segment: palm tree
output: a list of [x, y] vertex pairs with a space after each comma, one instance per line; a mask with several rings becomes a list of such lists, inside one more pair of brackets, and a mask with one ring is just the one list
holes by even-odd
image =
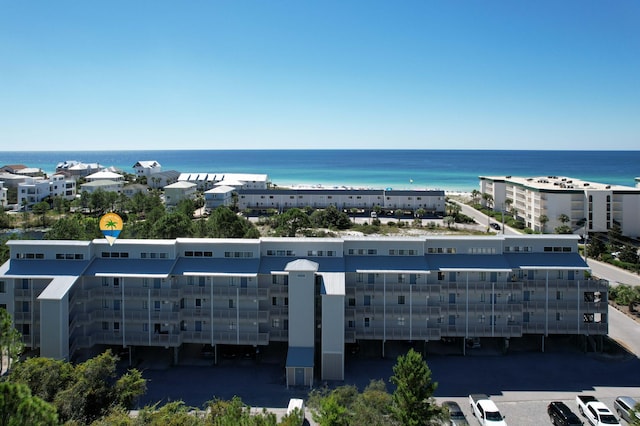
[[541, 230], [544, 234], [545, 230], [545, 226], [546, 224], [549, 220], [548, 216], [543, 214], [544, 215], [540, 215], [539, 220], [539, 221], [541, 225]]
[[480, 191], [479, 191], [476, 189], [474, 189], [471, 193], [472, 200], [473, 204], [477, 204], [480, 196]]
[[565, 214], [560, 214], [558, 218], [559, 221], [564, 225], [569, 222], [571, 220], [569, 216]]
[[491, 208], [493, 204], [493, 201], [494, 199], [492, 195], [488, 193], [482, 193], [482, 199], [486, 207]]

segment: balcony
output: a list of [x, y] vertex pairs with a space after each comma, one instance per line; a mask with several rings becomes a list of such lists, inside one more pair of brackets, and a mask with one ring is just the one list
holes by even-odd
[[234, 330], [232, 331], [214, 331], [213, 336], [215, 344], [236, 344], [259, 345], [267, 345], [269, 342], [269, 333], [247, 332], [238, 332]]

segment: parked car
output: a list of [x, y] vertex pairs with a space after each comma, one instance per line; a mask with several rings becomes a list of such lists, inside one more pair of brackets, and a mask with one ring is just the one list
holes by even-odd
[[446, 401], [442, 403], [442, 406], [447, 408], [450, 418], [448, 425], [451, 426], [470, 426], [459, 404], [454, 401]]
[[547, 408], [547, 412], [553, 425], [558, 426], [579, 426], [583, 425], [583, 423], [576, 414], [572, 412], [568, 406], [562, 402], [554, 401], [549, 404]]
[[601, 402], [591, 395], [578, 395], [576, 398], [576, 403], [578, 407], [579, 411], [582, 416], [586, 417], [590, 424], [594, 426], [616, 425], [620, 426], [618, 420], [605, 404]]
[[499, 224], [494, 222], [495, 223], [491, 223], [490, 226], [492, 228], [495, 230], [500, 230], [501, 228]]
[[634, 399], [628, 396], [618, 396], [614, 402], [614, 408], [618, 415], [627, 422], [630, 423], [635, 420], [640, 418], [640, 413], [633, 410], [637, 403]]

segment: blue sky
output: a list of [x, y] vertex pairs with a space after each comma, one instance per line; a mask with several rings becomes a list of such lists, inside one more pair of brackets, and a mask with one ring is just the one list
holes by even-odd
[[265, 1], [30, 1], [0, 0], [0, 150], [321, 148], [488, 149], [640, 149], [640, 4], [637, 0], [435, 1]]

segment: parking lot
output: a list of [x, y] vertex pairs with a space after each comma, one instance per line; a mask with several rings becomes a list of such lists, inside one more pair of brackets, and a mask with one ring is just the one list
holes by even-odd
[[[505, 416], [509, 425], [533, 426], [551, 424], [546, 413], [546, 405], [553, 400], [563, 401], [577, 413], [575, 397], [578, 393], [588, 393], [596, 396], [613, 410], [613, 399], [619, 395], [628, 395], [640, 400], [640, 360], [633, 355], [621, 353], [584, 353], [570, 341], [562, 340], [555, 342], [549, 339], [545, 353], [528, 347], [519, 350], [515, 344], [507, 355], [484, 344], [482, 348], [470, 350], [463, 357], [454, 347], [449, 354], [446, 346], [431, 345], [425, 358], [432, 372], [432, 377], [439, 385], [435, 395], [438, 402], [453, 400], [459, 403], [472, 425], [478, 423], [471, 415], [468, 399], [469, 393], [485, 393], [491, 396]], [[290, 397], [305, 397], [310, 389], [298, 388], [286, 389], [284, 377], [284, 360], [286, 356], [282, 348], [269, 348], [257, 359], [221, 359], [217, 366], [209, 359], [184, 356], [180, 365], [168, 367], [169, 356], [159, 358], [154, 364], [146, 360], [139, 365], [148, 381], [148, 391], [140, 405], [171, 400], [182, 400], [193, 407], [201, 407], [209, 400], [216, 398], [229, 399], [238, 394], [246, 404], [256, 407], [286, 407]], [[345, 365], [345, 384], [356, 384], [361, 390], [373, 379], [383, 379], [388, 382], [397, 355], [406, 352], [408, 344], [387, 344], [386, 357], [382, 360], [375, 344], [355, 354], [348, 354]], [[416, 346], [417, 350], [424, 350], [422, 343]], [[337, 387], [343, 382], [326, 384]], [[314, 386], [325, 386], [317, 380]]]

